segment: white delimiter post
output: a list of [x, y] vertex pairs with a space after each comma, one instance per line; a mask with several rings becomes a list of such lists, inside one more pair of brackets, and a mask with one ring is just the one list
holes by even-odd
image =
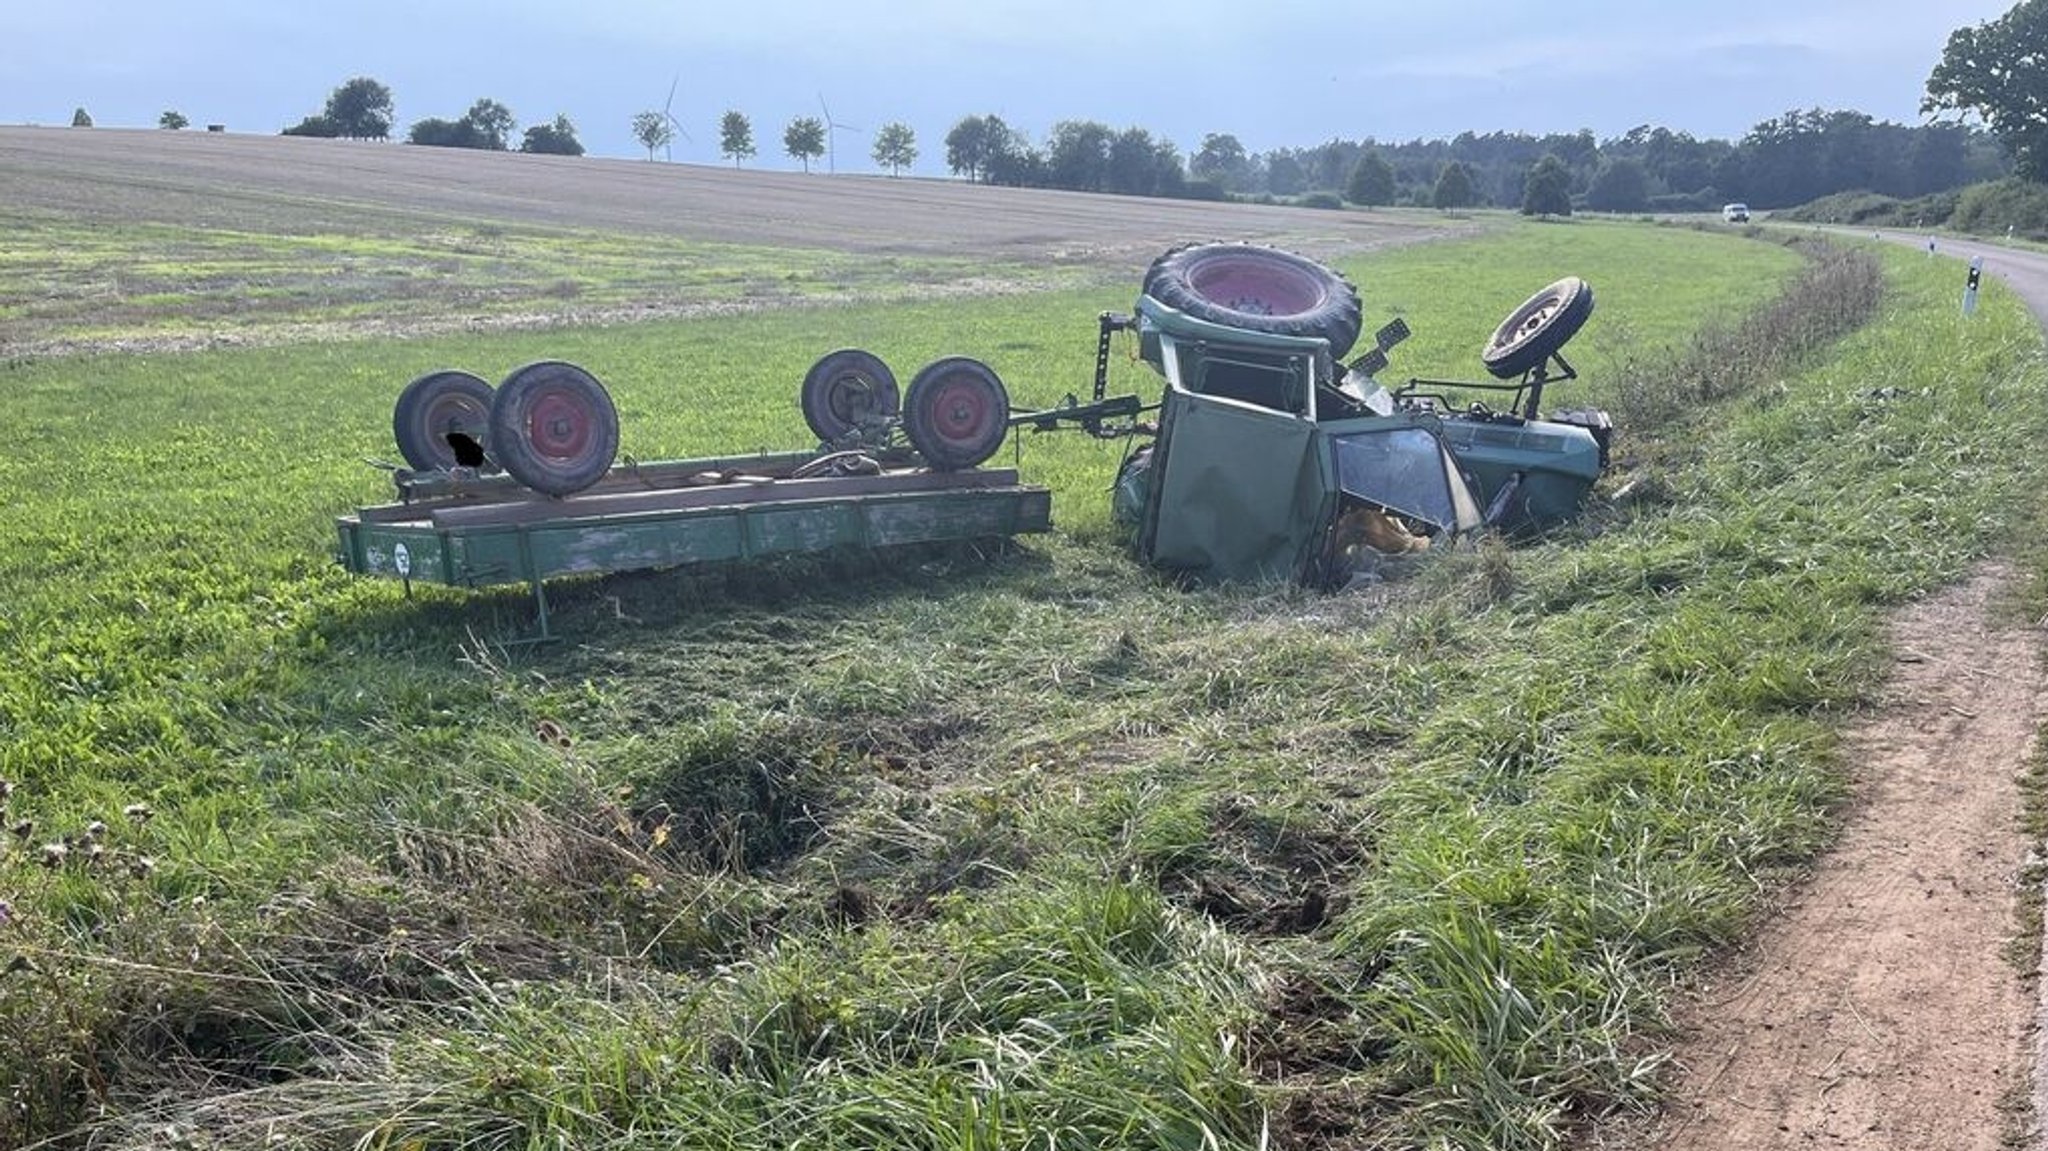
[[1979, 256], [1972, 259], [1969, 267], [1962, 306], [1964, 316], [1973, 316], [1976, 310], [1983, 262], [1983, 257]]

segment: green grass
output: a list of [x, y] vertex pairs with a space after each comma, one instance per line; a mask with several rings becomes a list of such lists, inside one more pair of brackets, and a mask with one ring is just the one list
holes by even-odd
[[958, 292], [963, 281], [1003, 282], [1043, 289], [1095, 278], [1072, 269], [1034, 268], [975, 260], [791, 250], [698, 242], [675, 237], [450, 222], [350, 233], [291, 234], [135, 223], [80, 224], [29, 211], [0, 209], [0, 352], [47, 347], [275, 343], [550, 323], [614, 323], [652, 317], [864, 300], [897, 301]]
[[[800, 444], [794, 382], [823, 350], [859, 343], [909, 371], [944, 352], [980, 354], [1030, 403], [1086, 387], [1095, 310], [1128, 307], [1128, 287], [987, 301], [838, 307], [618, 328], [49, 362], [7, 368], [0, 483], [20, 494], [0, 514], [0, 769], [35, 833], [0, 854], [1, 949], [35, 965], [0, 979], [0, 1011], [25, 1042], [0, 1056], [0, 1142], [94, 1127], [108, 1145], [151, 1143], [169, 1123], [230, 1143], [628, 1147], [1397, 1145], [1551, 1147], [1598, 1109], [1646, 1097], [1664, 992], [1704, 953], [1741, 932], [1761, 888], [1824, 845], [1845, 778], [1830, 733], [1874, 681], [1880, 613], [2005, 545], [2016, 493], [2038, 482], [2038, 336], [2000, 287], [1967, 325], [1925, 259], [1884, 256], [1892, 291], [1869, 330], [1669, 427], [1685, 451], [1657, 450], [1646, 427], [1622, 450], [1655, 459], [1658, 498], [1621, 501], [1556, 539], [1440, 556], [1413, 579], [1375, 594], [1323, 598], [1271, 587], [1183, 593], [1133, 567], [1113, 544], [1105, 492], [1121, 450], [1074, 437], [1026, 440], [1023, 470], [1054, 488], [1061, 533], [993, 556], [966, 549], [562, 583], [556, 593], [561, 646], [505, 648], [527, 625], [521, 594], [400, 593], [330, 568], [331, 516], [380, 496], [391, 398], [407, 377], [446, 365], [494, 376], [543, 355], [581, 361], [619, 398], [628, 450], [644, 458]], [[1601, 304], [1571, 354], [1587, 380], [1557, 400], [1616, 403], [1647, 362], [1684, 366], [1693, 332], [1761, 308], [1800, 266], [1786, 249], [1692, 232], [1577, 223], [1376, 256], [1355, 266], [1373, 324], [1400, 313], [1418, 330], [1396, 371], [1464, 376], [1499, 315], [1557, 274], [1588, 277]], [[36, 846], [98, 818], [100, 861], [39, 867]]]

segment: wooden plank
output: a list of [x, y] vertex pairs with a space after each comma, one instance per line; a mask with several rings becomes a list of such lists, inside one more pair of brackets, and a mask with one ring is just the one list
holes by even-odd
[[1013, 486], [1018, 482], [1017, 472], [1011, 469], [973, 470], [957, 472], [906, 471], [869, 476], [771, 480], [662, 491], [572, 496], [557, 500], [451, 506], [434, 509], [428, 514], [434, 527], [452, 529], [546, 523], [641, 512], [670, 511], [755, 504], [786, 500], [804, 500]]

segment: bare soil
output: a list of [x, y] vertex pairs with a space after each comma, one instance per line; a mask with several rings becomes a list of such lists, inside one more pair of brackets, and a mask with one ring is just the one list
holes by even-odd
[[145, 130], [0, 127], [0, 203], [78, 218], [286, 232], [339, 231], [420, 219], [659, 233], [715, 242], [1025, 261], [1143, 261], [1172, 243], [1223, 238], [1284, 242], [1320, 257], [1473, 228], [1473, 224], [1432, 213], [1332, 211], [991, 187], [950, 180], [761, 171], [585, 157], [573, 158], [406, 146], [393, 143]]
[[1884, 703], [1848, 732], [1844, 755], [1855, 774], [1855, 796], [1838, 844], [1743, 952], [1677, 1012], [1685, 1033], [1663, 1114], [1651, 1125], [1605, 1132], [1593, 1141], [1602, 1147], [1655, 1147], [1671, 1151], [1791, 1148], [1988, 1150], [2012, 1145], [2015, 1110], [2031, 1079], [2032, 981], [2002, 955], [2017, 930], [2014, 884], [2029, 846], [2018, 825], [2021, 774], [2048, 707], [2035, 630], [1999, 623], [1992, 607], [2015, 576], [2005, 565], [1989, 564], [1970, 579], [1902, 613], [1890, 634], [1897, 660]]

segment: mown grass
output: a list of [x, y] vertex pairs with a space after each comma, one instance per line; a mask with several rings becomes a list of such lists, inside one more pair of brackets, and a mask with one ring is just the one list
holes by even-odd
[[658, 317], [857, 300], [898, 301], [959, 292], [965, 282], [1047, 290], [1099, 277], [1075, 271], [952, 258], [800, 251], [691, 241], [681, 238], [452, 221], [346, 234], [298, 234], [140, 223], [79, 223], [32, 210], [0, 208], [0, 358], [83, 348], [150, 348], [341, 340], [513, 325], [616, 323]]
[[[1553, 1146], [1590, 1114], [1650, 1090], [1662, 994], [1705, 951], [1739, 933], [1761, 890], [1820, 847], [1847, 777], [1829, 733], [1874, 682], [1878, 614], [1998, 547], [2037, 471], [2039, 337], [2001, 288], [1967, 325], [1925, 260], [1884, 257], [1891, 289], [1869, 329], [1665, 419], [1685, 451], [1651, 451], [1656, 427], [1624, 430], [1657, 478], [1556, 539], [1442, 556], [1409, 581], [1368, 596], [1316, 597], [1274, 587], [1181, 592], [1136, 569], [1115, 549], [1103, 504], [1119, 448], [1051, 436], [1024, 444], [1026, 474], [1054, 486], [1062, 534], [1020, 546], [573, 582], [557, 589], [560, 647], [506, 649], [527, 622], [519, 594], [400, 596], [327, 567], [330, 515], [377, 496], [390, 399], [407, 376], [449, 363], [494, 375], [539, 355], [580, 360], [614, 387], [633, 453], [646, 457], [799, 443], [793, 383], [816, 353], [857, 342], [908, 369], [946, 351], [981, 353], [1032, 403], [1086, 386], [1093, 312], [1129, 304], [1111, 291], [494, 337], [42, 363], [10, 370], [0, 484], [30, 495], [0, 508], [0, 769], [31, 832], [0, 855], [1, 952], [24, 963], [0, 981], [0, 1009], [23, 1043], [0, 1054], [0, 1137], [143, 1146], [175, 1141], [390, 1146]], [[1500, 313], [1556, 274], [1585, 274], [1602, 308], [1574, 349], [1587, 400], [1620, 406], [1663, 346], [1680, 374], [1694, 331], [1762, 308], [1801, 263], [1787, 250], [1674, 231], [1571, 224], [1378, 257], [1356, 267], [1373, 321], [1405, 313], [1420, 334], [1397, 358], [1420, 374], [1461, 374]], [[46, 869], [37, 848], [63, 834], [76, 850]]]

